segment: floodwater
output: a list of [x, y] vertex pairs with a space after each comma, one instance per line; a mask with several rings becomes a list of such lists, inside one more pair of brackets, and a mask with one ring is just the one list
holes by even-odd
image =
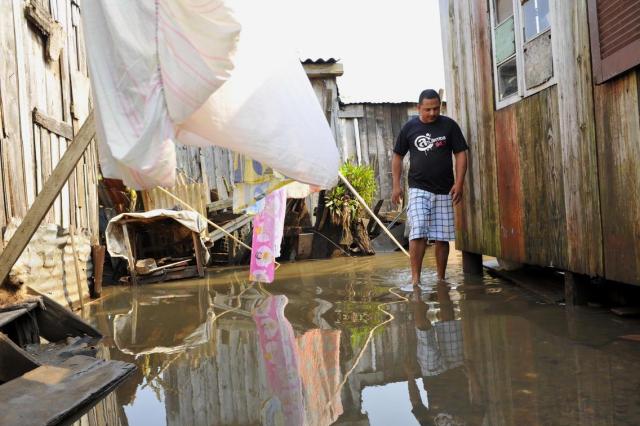
[[211, 272], [205, 279], [154, 284], [131, 288], [109, 288], [108, 296], [91, 306], [91, 321], [106, 335], [102, 356], [136, 363], [139, 371], [93, 410], [91, 417], [107, 419], [107, 424], [140, 425], [231, 425], [254, 424], [319, 425], [640, 425], [640, 343], [619, 338], [624, 335], [640, 334], [640, 321], [619, 319], [603, 309], [587, 308], [571, 309], [545, 304], [532, 295], [491, 276], [471, 277], [462, 275], [459, 254], [451, 252], [448, 283], [435, 283], [433, 251], [428, 250], [423, 281], [431, 286], [423, 292], [403, 293], [393, 288], [409, 283], [408, 259], [400, 254], [381, 254], [367, 258], [345, 258], [284, 264], [277, 272], [277, 283], [262, 288], [247, 286], [245, 268]]

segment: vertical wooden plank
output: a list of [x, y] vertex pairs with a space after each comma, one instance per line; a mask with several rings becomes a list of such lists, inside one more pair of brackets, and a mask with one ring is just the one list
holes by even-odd
[[482, 196], [481, 159], [482, 146], [478, 136], [477, 122], [479, 101], [474, 77], [476, 72], [475, 57], [478, 52], [474, 52], [473, 41], [474, 37], [471, 16], [471, 4], [467, 2], [456, 2], [457, 10], [456, 20], [459, 36], [459, 45], [458, 56], [463, 70], [460, 74], [460, 86], [464, 91], [464, 95], [461, 99], [463, 103], [458, 111], [459, 117], [455, 117], [460, 125], [470, 145], [468, 160], [467, 180], [464, 194], [468, 195], [468, 199], [463, 200], [463, 209], [465, 213], [467, 222], [471, 226], [467, 229], [469, 248], [465, 250], [477, 253], [483, 253], [482, 245], [484, 237], [482, 220], [485, 203]]
[[14, 23], [14, 10], [15, 2], [0, 2], [0, 46], [2, 57], [0, 64], [0, 91], [2, 95], [2, 115], [5, 127], [2, 142], [2, 166], [5, 188], [12, 188], [4, 193], [8, 196], [5, 199], [6, 217], [17, 216], [23, 217], [26, 212], [27, 204], [25, 189], [24, 169], [23, 169], [19, 102], [18, 73], [16, 58], [16, 41]]
[[27, 205], [30, 206], [33, 202], [35, 198], [35, 175], [31, 118], [31, 109], [28, 94], [36, 89], [29, 86], [28, 79], [28, 68], [27, 59], [32, 61], [36, 58], [30, 56], [28, 51], [30, 31], [25, 17], [23, 11], [23, 2], [19, 0], [13, 0], [13, 23], [15, 38], [15, 56], [17, 76], [18, 98], [18, 104], [20, 120], [20, 136], [22, 144], [22, 156], [24, 167], [24, 179]]
[[477, 128], [477, 141], [478, 147], [473, 154], [479, 157], [481, 183], [480, 187], [482, 203], [482, 253], [487, 255], [500, 256], [499, 200], [497, 186], [497, 175], [494, 122], [493, 80], [486, 77], [491, 75], [493, 69], [492, 65], [491, 48], [490, 21], [488, 8], [486, 2], [470, 2], [471, 6], [472, 50], [474, 54], [474, 75], [477, 105], [475, 124]]
[[517, 137], [520, 148], [520, 163], [523, 189], [525, 242], [526, 262], [542, 266], [567, 267], [566, 244], [567, 239], [564, 209], [564, 198], [563, 181], [559, 175], [561, 164], [561, 147], [559, 141], [559, 129], [557, 113], [557, 92], [554, 86], [516, 103], [516, 116], [518, 123], [527, 123], [517, 126]]
[[638, 165], [640, 157], [640, 116], [639, 107], [640, 73], [636, 71], [594, 87], [600, 191], [602, 210], [602, 230], [604, 250], [604, 274], [608, 279], [640, 285], [640, 169]]
[[501, 258], [517, 262], [525, 262], [525, 250], [523, 225], [524, 219], [523, 200], [520, 171], [519, 150], [516, 130], [515, 105], [495, 112], [496, 151], [497, 169], [497, 178], [499, 201], [499, 211]]
[[[457, 120], [464, 132], [468, 127], [464, 117], [466, 117], [466, 106], [463, 95], [466, 89], [463, 83], [462, 70], [466, 70], [466, 62], [463, 61], [464, 51], [463, 33], [460, 27], [460, 2], [445, 0], [440, 0], [441, 27], [444, 65], [446, 70], [445, 75], [445, 81], [448, 103], [448, 115]], [[466, 182], [466, 188], [462, 204], [455, 209], [456, 233], [456, 248], [472, 252], [478, 252], [479, 248], [474, 242], [473, 232], [477, 232], [470, 215], [474, 210], [474, 193], [472, 185], [474, 167], [473, 163], [474, 153], [474, 143], [469, 134], [465, 134], [470, 144], [470, 149]]]
[[360, 149], [362, 164], [370, 164], [369, 156], [368, 153], [369, 149], [368, 145], [368, 141], [367, 122], [364, 116], [358, 119], [358, 129], [359, 135]]
[[552, 45], [555, 77], [558, 89], [558, 108], [562, 149], [564, 193], [568, 242], [568, 266], [571, 271], [593, 275], [602, 275], [603, 271], [602, 233], [598, 187], [598, 167], [596, 151], [590, 44], [587, 4], [587, 0], [578, 0], [574, 2], [550, 1], [550, 20], [552, 31]]
[[388, 124], [385, 113], [386, 107], [382, 105], [375, 106], [376, 141], [378, 156], [378, 168], [379, 172], [378, 179], [378, 199], [390, 199], [391, 195], [390, 160], [389, 162], [390, 157], [387, 151], [388, 141], [391, 137], [386, 130]]

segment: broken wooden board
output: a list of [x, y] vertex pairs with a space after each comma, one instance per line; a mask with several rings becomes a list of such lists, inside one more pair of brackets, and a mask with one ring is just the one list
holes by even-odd
[[[246, 225], [251, 221], [252, 217], [245, 214], [229, 222], [222, 226], [227, 232], [231, 233]], [[216, 230], [211, 233], [209, 237], [211, 242], [214, 242], [226, 236], [226, 234], [220, 230]]]
[[[36, 294], [42, 297], [45, 309], [37, 309], [36, 314], [40, 335], [50, 342], [56, 342], [71, 336], [76, 336], [87, 335], [93, 337], [102, 337], [102, 334], [95, 328], [90, 325], [81, 318], [57, 303], [46, 295], [37, 292]], [[36, 293], [31, 288], [29, 292]]]
[[135, 370], [134, 365], [118, 361], [107, 361], [79, 355], [71, 358], [58, 366], [41, 366], [14, 380], [0, 386], [0, 426], [19, 425], [50, 425], [70, 421], [82, 414], [102, 399]]
[[28, 372], [40, 366], [40, 363], [32, 356], [17, 345], [3, 333], [0, 333], [0, 360], [3, 360], [0, 364], [0, 382], [7, 382], [19, 377]]

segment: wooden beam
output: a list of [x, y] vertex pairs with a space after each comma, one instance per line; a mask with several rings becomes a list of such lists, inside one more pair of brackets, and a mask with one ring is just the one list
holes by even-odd
[[31, 0], [25, 5], [24, 14], [28, 21], [46, 38], [47, 56], [47, 60], [57, 60], [64, 45], [64, 31], [61, 25], [55, 21], [47, 10], [43, 9], [41, 5], [33, 0]]
[[330, 64], [303, 64], [303, 67], [309, 79], [310, 78], [321, 78], [342, 76], [344, 72], [343, 65], [339, 63], [334, 63]]
[[76, 137], [70, 145], [31, 206], [20, 225], [0, 256], [0, 283], [4, 282], [13, 266], [29, 242], [73, 170], [95, 134], [95, 124], [93, 111], [88, 117]]
[[33, 122], [46, 129], [56, 134], [69, 140], [73, 140], [73, 129], [71, 125], [64, 122], [58, 120], [43, 113], [36, 108], [33, 109], [32, 116]]
[[227, 199], [221, 200], [213, 202], [207, 204], [207, 209], [210, 211], [215, 211], [224, 210], [233, 206], [233, 201], [232, 197]]
[[[227, 233], [233, 232], [249, 223], [251, 221], [252, 217], [248, 215], [243, 215], [229, 222], [222, 226]], [[226, 235], [223, 231], [218, 229], [210, 234], [210, 241], [214, 242], [221, 238], [222, 238]]]
[[348, 105], [344, 105], [338, 112], [338, 118], [360, 118], [364, 117], [364, 106], [361, 104], [350, 104]]

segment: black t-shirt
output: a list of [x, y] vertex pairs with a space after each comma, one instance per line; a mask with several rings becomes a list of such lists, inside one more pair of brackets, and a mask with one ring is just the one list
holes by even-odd
[[409, 187], [422, 189], [437, 194], [448, 194], [454, 184], [452, 153], [457, 153], [468, 149], [465, 139], [457, 123], [451, 118], [441, 115], [432, 123], [424, 123], [417, 117], [412, 118], [403, 127], [394, 146], [394, 152], [402, 156], [410, 151]]

